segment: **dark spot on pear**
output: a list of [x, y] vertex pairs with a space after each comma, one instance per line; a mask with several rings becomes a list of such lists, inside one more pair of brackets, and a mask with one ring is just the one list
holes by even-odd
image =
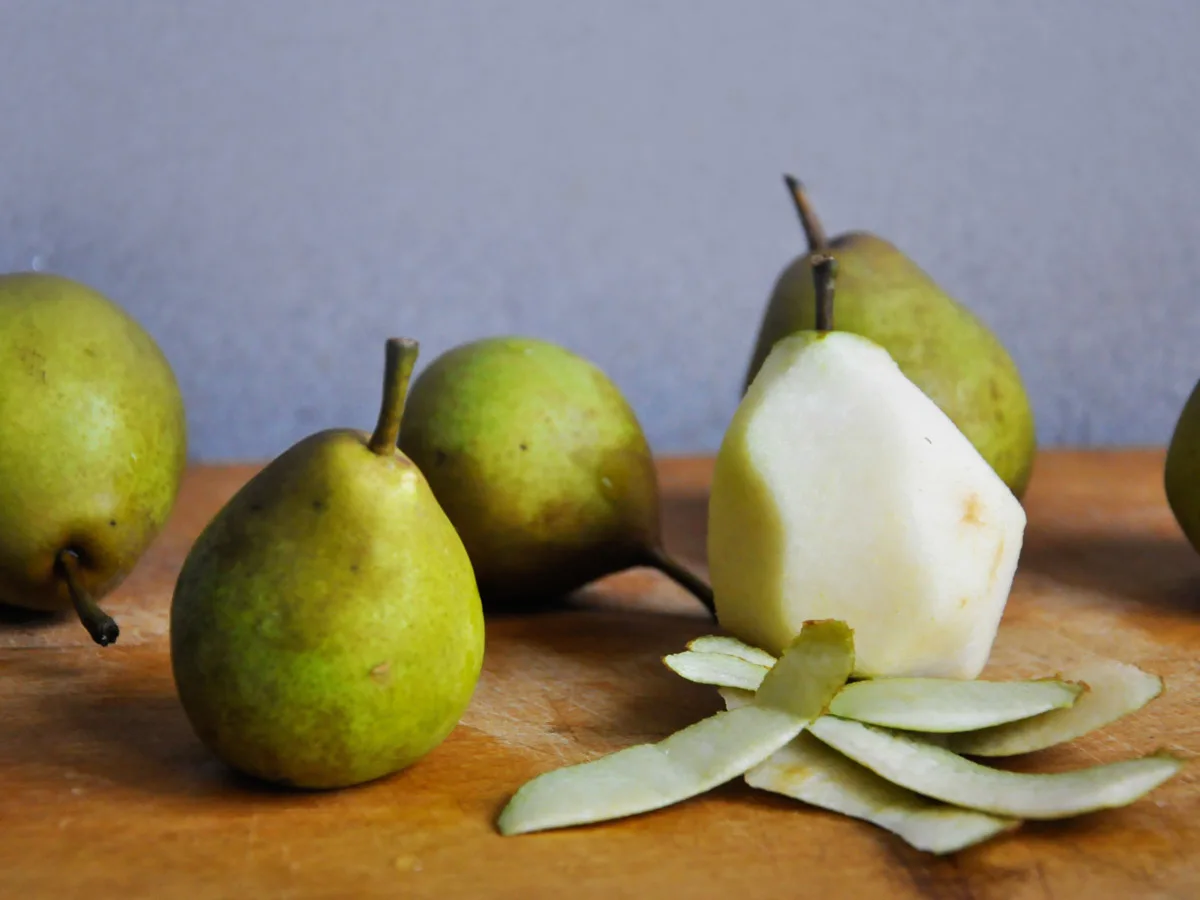
[[316, 512], [322, 512], [325, 508], [326, 505], [324, 501], [320, 499], [314, 499], [312, 502], [312, 509]]
[[253, 503], [249, 505], [248, 510], [251, 513], [256, 513], [261, 512], [263, 506], [259, 503]]
[[350, 567], [350, 571], [353, 573], [358, 573], [359, 571], [359, 565], [357, 564], [352, 564]]
[[109, 526], [114, 528], [117, 526], [117, 522], [114, 518], [109, 521]]
[[434, 462], [436, 466], [442, 466], [448, 459], [447, 453], [439, 449], [435, 451], [435, 457]]
[[529, 446], [525, 443], [521, 443], [519, 446], [521, 451], [527, 451]]

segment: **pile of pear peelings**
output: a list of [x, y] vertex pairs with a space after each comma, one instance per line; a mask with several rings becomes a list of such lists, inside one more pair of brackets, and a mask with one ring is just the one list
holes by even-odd
[[497, 827], [507, 835], [599, 822], [659, 809], [697, 795], [740, 776], [748, 785], [881, 826], [919, 850], [945, 855], [1018, 828], [1022, 821], [1058, 819], [1130, 804], [1180, 771], [1184, 762], [1163, 751], [1128, 760], [1052, 774], [1017, 773], [987, 766], [970, 758], [996, 758], [1028, 753], [1076, 739], [1140, 709], [1163, 692], [1162, 680], [1127, 664], [1101, 660], [1046, 680], [997, 681], [907, 677], [849, 680], [854, 669], [854, 634], [843, 621], [808, 622], [780, 658], [729, 637], [711, 636], [694, 639], [684, 652], [665, 657], [664, 664], [687, 681], [717, 686], [727, 708], [654, 744], [639, 744], [593, 761], [548, 772], [523, 785], [501, 813]]

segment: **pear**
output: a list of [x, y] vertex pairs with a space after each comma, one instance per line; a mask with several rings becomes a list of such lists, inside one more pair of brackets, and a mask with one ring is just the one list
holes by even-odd
[[807, 619], [839, 618], [855, 631], [857, 676], [976, 677], [986, 663], [1008, 595], [1023, 539], [1025, 517], [1021, 504], [958, 428], [902, 371], [884, 348], [857, 334], [831, 330], [834, 260], [826, 255], [808, 267], [817, 282], [817, 330], [795, 333], [776, 344], [738, 407], [718, 450], [709, 504], [708, 557], [718, 621], [732, 636], [776, 655], [789, 644]]
[[651, 451], [636, 416], [614, 383], [594, 364], [558, 345], [538, 339], [511, 336], [482, 339], [455, 347], [438, 357], [414, 382], [399, 445], [425, 474], [436, 496], [461, 535], [474, 566], [488, 610], [527, 609], [544, 605], [600, 577], [635, 566], [657, 567], [712, 609], [709, 586], [664, 552], [661, 541], [658, 485]]
[[1185, 535], [1196, 549], [1200, 552], [1200, 383], [1196, 384], [1183, 409], [1174, 429], [1167, 453], [1164, 475], [1165, 490], [1171, 510]]
[[184, 406], [172, 368], [152, 338], [123, 309], [90, 287], [57, 275], [31, 272], [0, 275], [0, 510], [0, 603], [41, 611], [75, 610], [91, 637], [102, 646], [117, 640], [119, 627], [96, 603], [121, 583], [162, 528], [175, 502], [186, 461], [186, 426]]
[[[886, 349], [907, 377], [921, 388], [970, 440], [1016, 495], [1022, 497], [1032, 470], [1036, 448], [1035, 426], [1032, 411], [1017, 367], [999, 340], [971, 311], [945, 293], [926, 273], [889, 241], [867, 232], [851, 232], [827, 239], [802, 187], [792, 176], [785, 177], [807, 237], [810, 251], [834, 256], [838, 264], [838, 329], [864, 336]], [[807, 252], [796, 258], [778, 278], [762, 322], [745, 383], [748, 387], [774, 344], [784, 336], [814, 326], [813, 279]]]
[[406, 388], [418, 349], [416, 341], [388, 341], [384, 397], [374, 434], [348, 429], [328, 429], [301, 440], [256, 474], [206, 526], [185, 561], [172, 598], [170, 628], [172, 670], [182, 706], [199, 738], [227, 765], [263, 780], [303, 788], [337, 788], [373, 780], [405, 768], [433, 750], [448, 736], [466, 709], [480, 675], [484, 648], [484, 623], [478, 590], [465, 548], [419, 470], [396, 447]]

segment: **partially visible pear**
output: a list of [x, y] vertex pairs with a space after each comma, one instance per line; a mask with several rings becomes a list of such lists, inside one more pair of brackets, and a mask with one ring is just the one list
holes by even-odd
[[1174, 428], [1166, 459], [1164, 477], [1167, 498], [1173, 513], [1184, 533], [1195, 548], [1200, 552], [1200, 382], [1198, 382], [1188, 399]]
[[635, 566], [653, 566], [677, 581], [711, 609], [711, 591], [703, 581], [665, 554], [661, 541], [658, 485], [651, 451], [635, 414], [613, 382], [594, 364], [558, 345], [538, 339], [511, 336], [482, 339], [455, 347], [438, 357], [414, 382], [400, 437], [400, 447], [421, 469], [471, 555], [485, 605], [491, 610], [539, 607], [603, 576]]
[[326, 430], [299, 441], [252, 478], [207, 525], [183, 565], [172, 600], [170, 627], [172, 669], [180, 699], [198, 737], [227, 765], [264, 780], [304, 788], [336, 788], [369, 781], [403, 769], [429, 753], [447, 737], [467, 707], [480, 674], [484, 649], [484, 622], [477, 586], [464, 546], [415, 465], [395, 448], [407, 385], [418, 347], [414, 341], [389, 341], [384, 399], [374, 434], [347, 429]]
[[838, 264], [838, 330], [860, 334], [886, 349], [904, 373], [944, 411], [1019, 498], [1023, 495], [1032, 471], [1036, 448], [1034, 416], [1017, 367], [1000, 341], [972, 312], [943, 291], [926, 273], [889, 241], [867, 232], [851, 232], [828, 239], [800, 183], [785, 176], [810, 246], [779, 275], [763, 320], [744, 385], [749, 386], [775, 342], [788, 335], [814, 326], [813, 278], [808, 256], [816, 251], [832, 256]]
[[74, 608], [93, 639], [102, 646], [114, 642], [120, 633], [116, 623], [96, 603], [121, 583], [162, 528], [175, 502], [186, 460], [185, 407], [171, 366], [149, 334], [117, 305], [88, 286], [57, 275], [31, 272], [0, 275], [0, 504], [0, 603], [49, 612]]

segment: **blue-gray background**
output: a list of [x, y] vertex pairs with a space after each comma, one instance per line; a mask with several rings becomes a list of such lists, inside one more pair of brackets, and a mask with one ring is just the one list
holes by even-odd
[[317, 427], [373, 422], [384, 335], [402, 332], [422, 339], [424, 362], [458, 341], [495, 332], [529, 333], [561, 342], [600, 363], [626, 391], [658, 452], [713, 451], [733, 408], [762, 305], [778, 270], [799, 248], [798, 230], [778, 176], [789, 169], [807, 181], [831, 232], [864, 226], [894, 240], [997, 330], [1026, 374], [1044, 444], [1162, 444], [1200, 368], [1200, 3], [1194, 1], [1032, 0], [800, 2], [796, 0], [435, 2], [347, 0], [0, 0], [0, 269], [39, 267], [86, 280], [121, 302], [158, 338], [177, 370], [188, 402], [194, 458], [265, 458]]

